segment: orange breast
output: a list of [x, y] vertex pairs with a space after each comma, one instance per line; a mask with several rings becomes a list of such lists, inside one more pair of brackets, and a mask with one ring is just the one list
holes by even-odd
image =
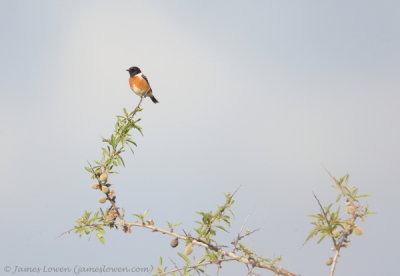
[[135, 91], [136, 90], [140, 90], [145, 91], [147, 92], [150, 88], [150, 87], [146, 80], [141, 77], [137, 76], [136, 76], [129, 78], [129, 80], [130, 88]]

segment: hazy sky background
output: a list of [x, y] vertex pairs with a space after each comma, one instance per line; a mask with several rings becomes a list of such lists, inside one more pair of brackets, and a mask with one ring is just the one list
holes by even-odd
[[[138, 143], [135, 155], [126, 153], [126, 166], [112, 180], [116, 185], [119, 204], [130, 214], [148, 209], [157, 226], [164, 227], [165, 221], [182, 222], [186, 231], [194, 226], [195, 211], [208, 211], [223, 202], [223, 193], [233, 191], [241, 184], [235, 207], [236, 217], [231, 234], [220, 239], [228, 242], [235, 236], [247, 217], [247, 228], [260, 230], [245, 241], [249, 248], [266, 257], [284, 256], [281, 266], [301, 275], [329, 275], [324, 261], [331, 255], [329, 242], [302, 244], [311, 228], [309, 214], [319, 212], [312, 194], [313, 190], [325, 204], [335, 199], [335, 194], [323, 165], [338, 177], [350, 172], [350, 183], [373, 196], [367, 200], [372, 210], [378, 212], [361, 225], [366, 235], [353, 238], [350, 248], [343, 250], [336, 275], [394, 275], [398, 272], [399, 230], [400, 100], [400, 5], [398, 1], [105, 1], [2, 1], [0, 5], [0, 117], [2, 198], [1, 203], [2, 216], [0, 261], [2, 274], [5, 266], [71, 266], [77, 265], [140, 266], [156, 265], [159, 255], [180, 259], [169, 245], [170, 238], [140, 229], [129, 235], [114, 231], [106, 233], [106, 245], [73, 235], [55, 239], [62, 232], [69, 229], [85, 210], [97, 211], [100, 193], [89, 188], [92, 181], [83, 169], [87, 162], [100, 157], [100, 137], [109, 135], [123, 107], [133, 109], [139, 99], [128, 88], [126, 68], [139, 65], [150, 80], [159, 103], [155, 105], [147, 98], [141, 118], [145, 136], [135, 136]], [[245, 275], [245, 267], [239, 264], [226, 264], [219, 275]], [[273, 275], [267, 271], [257, 270], [262, 275]]]

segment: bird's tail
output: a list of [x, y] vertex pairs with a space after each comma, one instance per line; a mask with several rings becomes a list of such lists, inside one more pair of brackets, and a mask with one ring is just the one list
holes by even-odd
[[152, 93], [150, 94], [149, 95], [149, 96], [151, 99], [153, 103], [158, 103], [158, 100], [154, 97]]

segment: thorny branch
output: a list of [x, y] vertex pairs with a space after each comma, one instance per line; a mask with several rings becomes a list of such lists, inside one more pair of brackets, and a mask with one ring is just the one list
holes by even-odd
[[[188, 235], [181, 235], [177, 233], [151, 225], [145, 223], [135, 222], [130, 222], [120, 221], [118, 224], [122, 226], [127, 226], [128, 228], [135, 227], [143, 228], [151, 230], [153, 232], [157, 232], [171, 236], [184, 241], [190, 240], [192, 244], [211, 250], [218, 253], [222, 256], [224, 262], [229, 261], [236, 261], [255, 267], [269, 270], [273, 272], [277, 275], [290, 276], [300, 276], [286, 270], [264, 262], [257, 261], [251, 258], [240, 256], [232, 252], [226, 251], [216, 246], [207, 243], [201, 240], [187, 236]], [[98, 224], [92, 226], [107, 226], [107, 224]], [[62, 234], [70, 233], [75, 229], [71, 229]], [[159, 274], [160, 275], [164, 275], [167, 273]]]
[[333, 256], [327, 260], [326, 264], [330, 266], [330, 276], [334, 276], [335, 271], [340, 255], [341, 248], [345, 248], [350, 244], [349, 236], [354, 232], [359, 235], [363, 234], [362, 231], [355, 223], [359, 217], [362, 221], [365, 216], [373, 213], [368, 211], [368, 207], [363, 207], [357, 199], [363, 197], [367, 197], [370, 195], [357, 195], [358, 189], [347, 185], [349, 175], [346, 175], [339, 180], [334, 177], [326, 168], [324, 168], [330, 177], [335, 183], [335, 187], [340, 191], [336, 202], [343, 198], [345, 199], [346, 213], [350, 215], [350, 218], [343, 220], [338, 217], [339, 209], [334, 213], [330, 212], [331, 204], [325, 209], [322, 205], [320, 201], [314, 193], [313, 194], [321, 210], [322, 215], [313, 216], [323, 223], [326, 227], [320, 229], [317, 222], [317, 227], [312, 231], [307, 240], [314, 235], [319, 232], [323, 235], [320, 241], [325, 237], [321, 229], [325, 229], [325, 233], [331, 237], [333, 245], [332, 249], [334, 252]]
[[[172, 273], [181, 271], [185, 269], [191, 269], [201, 267], [203, 267], [214, 264], [219, 265], [223, 262], [232, 261], [236, 260], [233, 258], [224, 258], [226, 259], [221, 259], [210, 261], [204, 262], [199, 264], [186, 266], [187, 267], [177, 267], [176, 264], [174, 264], [176, 268], [172, 270], [164, 272], [158, 273], [159, 276], [170, 274]], [[172, 263], [172, 260], [171, 261]]]
[[[251, 231], [247, 230], [242, 234], [243, 226], [237, 236], [231, 243], [233, 247], [230, 251], [219, 245], [210, 236], [215, 235], [215, 231], [211, 228], [215, 222], [228, 219], [228, 223], [230, 227], [229, 216], [224, 216], [224, 211], [233, 204], [232, 198], [240, 187], [231, 195], [228, 194], [227, 203], [219, 208], [215, 213], [200, 213], [203, 217], [203, 223], [201, 228], [195, 229], [199, 235], [196, 239], [183, 231], [184, 235], [174, 232], [173, 227], [169, 226], [170, 230], [163, 229], [155, 226], [153, 221], [144, 219], [145, 215], [134, 215], [140, 218], [140, 222], [126, 222], [124, 218], [124, 211], [121, 215], [120, 209], [116, 203], [116, 197], [113, 190], [107, 190], [112, 185], [107, 182], [108, 173], [112, 173], [113, 166], [124, 165], [123, 159], [120, 155], [124, 150], [124, 143], [137, 144], [129, 138], [129, 131], [133, 128], [137, 128], [141, 133], [141, 128], [135, 124], [141, 119], [133, 121], [134, 116], [139, 112], [143, 97], [141, 97], [139, 102], [135, 109], [129, 113], [124, 109], [125, 117], [117, 116], [119, 119], [116, 125], [116, 130], [110, 139], [103, 138], [103, 142], [108, 142], [107, 149], [103, 149], [103, 159], [99, 162], [95, 161], [98, 166], [86, 168], [97, 180], [98, 184], [93, 184], [92, 187], [105, 193], [106, 198], [99, 199], [100, 204], [109, 201], [111, 205], [105, 213], [100, 209], [102, 216], [98, 217], [98, 211], [92, 218], [89, 212], [85, 212], [83, 218], [77, 221], [78, 226], [63, 233], [59, 237], [72, 232], [88, 234], [94, 230], [100, 241], [104, 243], [103, 233], [105, 233], [102, 227], [106, 226], [111, 228], [121, 226], [125, 233], [131, 233], [134, 226], [171, 236], [178, 240], [183, 240], [190, 245], [190, 253], [193, 244], [206, 249], [207, 254], [213, 250], [214, 257], [208, 257], [193, 265], [188, 264], [180, 268], [171, 260], [174, 265], [175, 269], [164, 272], [164, 268], [160, 268], [157, 275], [165, 275], [170, 274], [175, 275], [176, 271], [182, 275], [186, 273], [188, 269], [195, 269], [214, 264], [218, 266], [218, 272], [222, 262], [235, 261], [245, 264], [248, 270], [248, 275], [258, 275], [252, 271], [256, 268], [271, 270], [275, 275], [294, 276], [298, 275], [276, 266], [276, 262], [258, 256], [238, 242], [257, 231], [258, 229]], [[355, 211], [347, 212], [353, 216], [348, 220], [339, 235], [335, 235], [335, 228], [329, 209], [325, 210], [316, 195], [314, 194], [322, 213], [320, 220], [325, 222], [328, 227], [327, 232], [332, 239], [334, 255], [331, 259], [331, 265], [330, 276], [333, 276], [341, 248], [347, 246], [349, 242], [348, 237], [355, 228], [355, 221], [368, 213], [367, 208], [363, 209], [359, 203], [356, 196], [352, 196], [347, 187], [341, 186], [341, 182], [337, 180], [328, 172], [331, 177], [336, 183], [342, 195], [346, 200], [346, 205]], [[215, 226], [226, 231], [220, 224]], [[95, 220], [102, 223], [94, 223]], [[199, 268], [198, 272], [203, 271]], [[240, 252], [244, 254], [239, 256]]]

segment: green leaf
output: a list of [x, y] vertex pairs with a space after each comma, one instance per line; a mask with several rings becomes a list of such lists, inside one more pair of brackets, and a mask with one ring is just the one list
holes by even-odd
[[313, 237], [319, 233], [319, 229], [315, 228], [314, 228], [307, 237], [305, 241], [305, 243], [311, 239]]
[[271, 264], [274, 265], [279, 262], [283, 260], [283, 257], [281, 256], [277, 258], [276, 258], [273, 260], [272, 260]]
[[188, 264], [190, 264], [190, 260], [185, 254], [178, 252], [177, 254]]
[[126, 142], [129, 143], [134, 144], [132, 145], [137, 146], [137, 143], [130, 139], [126, 139]]
[[326, 237], [326, 233], [322, 233], [320, 238], [317, 242], [317, 243], [321, 243], [324, 239]]
[[200, 236], [201, 234], [201, 229], [199, 228], [193, 228], [195, 232], [199, 234]]
[[272, 262], [271, 259], [266, 258], [259, 256], [258, 257], [259, 259], [265, 262], [270, 263]]
[[167, 224], [169, 229], [173, 229], [172, 223], [171, 223], [167, 221]]
[[102, 234], [98, 232], [97, 231], [96, 235], [99, 240], [102, 244], [105, 244], [105, 240]]
[[362, 195], [356, 196], [356, 198], [360, 198], [371, 197], [371, 195], [367, 194]]
[[228, 232], [224, 227], [220, 225], [216, 225], [215, 227], [220, 229], [226, 232]]
[[103, 228], [100, 227], [102, 226], [98, 226], [98, 228], [96, 229], [99, 233], [104, 235], [106, 232]]
[[338, 207], [335, 213], [335, 219], [338, 219], [339, 218], [339, 214], [340, 212], [341, 206], [338, 206]]
[[140, 214], [132, 214], [132, 215], [137, 217], [138, 218], [143, 222], [144, 221], [144, 217]]
[[204, 257], [206, 256], [202, 256], [202, 257], [198, 259], [197, 264], [200, 264], [204, 262], [206, 258]]
[[230, 219], [223, 218], [223, 220], [230, 228], [231, 224], [230, 221], [228, 220]]

